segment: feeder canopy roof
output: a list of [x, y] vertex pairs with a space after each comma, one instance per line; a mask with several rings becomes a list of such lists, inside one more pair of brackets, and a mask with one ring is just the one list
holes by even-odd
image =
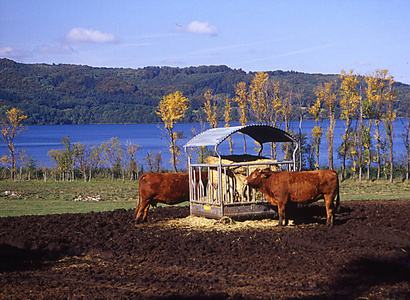
[[296, 142], [295, 138], [288, 133], [282, 130], [272, 126], [266, 125], [247, 125], [243, 126], [240, 126], [217, 128], [210, 129], [199, 134], [194, 137], [184, 145], [185, 148], [189, 147], [212, 146], [216, 147], [222, 143], [226, 139], [233, 134], [238, 132], [245, 134], [249, 136], [256, 141], [261, 145], [268, 142]]

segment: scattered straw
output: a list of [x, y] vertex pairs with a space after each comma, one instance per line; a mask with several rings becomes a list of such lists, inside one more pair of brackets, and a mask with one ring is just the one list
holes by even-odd
[[[262, 229], [275, 228], [278, 224], [278, 220], [269, 219], [255, 220], [235, 221], [227, 217], [223, 217], [221, 220], [210, 219], [202, 217], [192, 216], [190, 216], [183, 218], [160, 221], [156, 225], [165, 229], [184, 229], [189, 231], [193, 230], [198, 231], [231, 231], [251, 229]], [[289, 225], [293, 226], [293, 221], [289, 219]]]

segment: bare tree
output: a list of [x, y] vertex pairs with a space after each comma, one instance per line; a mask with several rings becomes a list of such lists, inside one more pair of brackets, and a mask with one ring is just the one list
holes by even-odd
[[162, 153], [163, 152], [159, 151], [155, 154], [154, 159], [154, 164], [155, 170], [156, 172], [160, 172], [162, 164]]
[[406, 168], [405, 166], [406, 171], [406, 175], [405, 176], [406, 180], [409, 180], [410, 164], [410, 111], [408, 106], [407, 108], [407, 116], [406, 118], [401, 120], [402, 123], [404, 128], [404, 132], [402, 135], [402, 139], [406, 149], [405, 158], [405, 162]]
[[113, 137], [107, 142], [103, 142], [101, 145], [102, 156], [107, 164], [108, 164], [111, 170], [112, 174], [112, 179], [117, 176], [117, 178], [119, 174], [122, 169], [122, 164], [124, 152], [125, 151], [121, 148], [122, 146], [118, 138], [117, 137]]
[[75, 162], [83, 176], [85, 183], [87, 180], [87, 175], [86, 175], [89, 157], [90, 154], [88, 149], [86, 145], [81, 143], [82, 142], [78, 142], [73, 145], [73, 147]]
[[128, 170], [130, 174], [130, 180], [132, 180], [136, 179], [135, 176], [138, 172], [138, 168], [139, 162], [136, 156], [137, 151], [142, 147], [140, 146], [135, 144], [128, 140], [127, 142], [126, 140], [125, 147], [126, 147], [124, 159], [125, 159], [124, 163], [127, 167]]

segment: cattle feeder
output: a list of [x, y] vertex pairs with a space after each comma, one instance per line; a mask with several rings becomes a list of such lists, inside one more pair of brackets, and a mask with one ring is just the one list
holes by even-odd
[[[244, 185], [245, 178], [256, 169], [267, 169], [279, 171], [285, 168], [289, 171], [294, 171], [296, 166], [296, 153], [298, 146], [296, 139], [288, 133], [275, 127], [266, 125], [245, 125], [210, 129], [199, 134], [194, 137], [183, 146], [188, 158], [190, 210], [191, 215], [219, 219], [226, 216], [231, 218], [242, 219], [272, 216], [276, 214], [272, 207], [265, 199], [262, 193], [251, 190]], [[234, 141], [233, 145], [238, 145], [242, 140], [244, 144], [244, 153], [246, 148], [253, 149], [256, 144], [259, 148], [258, 155], [243, 154], [239, 155], [221, 155], [222, 143], [226, 151], [228, 140]], [[269, 156], [263, 156], [264, 144], [271, 144], [271, 148], [275, 143], [288, 143], [291, 158], [286, 158], [286, 154], [282, 160], [275, 160], [272, 147]], [[202, 162], [198, 153], [204, 153], [204, 149], [211, 150], [207, 147], [212, 147], [214, 156], [209, 156]], [[197, 162], [192, 162], [196, 156]], [[232, 153], [232, 143], [230, 149]]]

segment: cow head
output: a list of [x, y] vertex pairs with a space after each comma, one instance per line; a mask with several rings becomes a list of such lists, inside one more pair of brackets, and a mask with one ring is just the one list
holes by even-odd
[[259, 188], [261, 185], [262, 181], [271, 176], [271, 172], [269, 169], [259, 170], [261, 169], [256, 169], [245, 179], [244, 186], [244, 190], [245, 192], [245, 187], [248, 186], [252, 188]]

